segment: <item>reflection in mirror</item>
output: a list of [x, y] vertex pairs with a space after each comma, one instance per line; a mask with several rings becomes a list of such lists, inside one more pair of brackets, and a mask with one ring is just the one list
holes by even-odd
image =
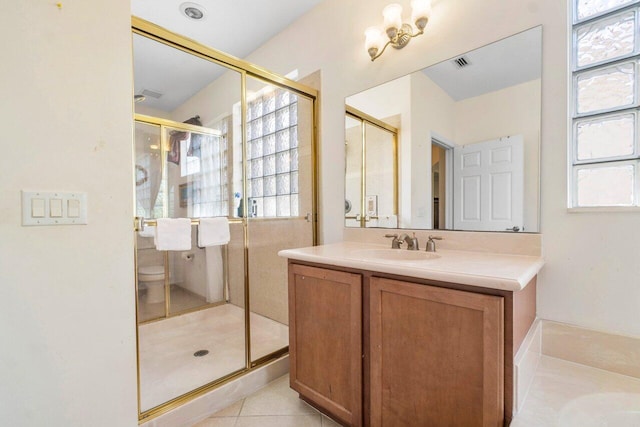
[[345, 225], [353, 227], [374, 227], [397, 228], [397, 129], [389, 124], [398, 118], [388, 118], [384, 121], [373, 118], [353, 108], [347, 107], [346, 123], [345, 156], [346, 160], [345, 183], [346, 196], [345, 201]]
[[[397, 218], [398, 228], [539, 232], [539, 149], [541, 98], [541, 27], [536, 27], [346, 98], [346, 105], [378, 120], [396, 117], [398, 133], [398, 203]], [[358, 178], [349, 166], [356, 161], [347, 151], [345, 183], [347, 201], [356, 196], [348, 193]], [[366, 159], [361, 169], [367, 171], [378, 168]], [[363, 226], [357, 222], [350, 222], [346, 213], [346, 226]], [[347, 117], [346, 134], [353, 128], [352, 121]], [[385, 227], [381, 224], [365, 224], [370, 226]], [[365, 188], [365, 197], [373, 191]]]

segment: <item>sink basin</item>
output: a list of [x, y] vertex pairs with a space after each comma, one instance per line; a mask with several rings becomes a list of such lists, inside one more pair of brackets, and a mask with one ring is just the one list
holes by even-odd
[[378, 261], [390, 261], [394, 262], [403, 261], [407, 261], [414, 262], [440, 258], [440, 255], [432, 252], [420, 251], [414, 251], [399, 249], [369, 249], [365, 250], [356, 251], [352, 254], [360, 259], [368, 259]]

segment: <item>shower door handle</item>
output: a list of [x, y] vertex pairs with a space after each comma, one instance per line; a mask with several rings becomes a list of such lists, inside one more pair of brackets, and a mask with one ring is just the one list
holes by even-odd
[[312, 215], [311, 213], [307, 213], [305, 216], [305, 220], [308, 222], [312, 222]]

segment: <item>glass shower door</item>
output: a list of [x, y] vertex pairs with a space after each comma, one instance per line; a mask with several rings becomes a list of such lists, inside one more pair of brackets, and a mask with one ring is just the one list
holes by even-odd
[[314, 242], [313, 211], [313, 101], [293, 91], [268, 85], [259, 79], [247, 79], [248, 90], [254, 95], [247, 102], [247, 184], [248, 248], [249, 265], [251, 361], [255, 363], [259, 359], [281, 352], [288, 347], [288, 315], [287, 260], [278, 256], [278, 251], [285, 249], [312, 246]]
[[203, 387], [220, 381], [247, 369], [247, 345], [244, 272], [245, 268], [244, 231], [242, 224], [232, 220], [230, 225], [231, 241], [226, 245], [198, 247], [198, 218], [231, 215], [229, 180], [233, 173], [233, 153], [227, 149], [227, 141], [232, 140], [234, 114], [242, 99], [242, 73], [184, 50], [134, 33], [133, 39], [135, 92], [140, 102], [136, 102], [136, 180], [141, 183], [136, 192], [136, 214], [151, 223], [158, 218], [188, 218], [192, 219], [191, 246], [188, 250], [157, 251], [155, 246], [153, 226], [147, 226], [136, 234], [136, 255], [138, 298], [139, 407], [142, 418], [168, 403], [186, 397]]

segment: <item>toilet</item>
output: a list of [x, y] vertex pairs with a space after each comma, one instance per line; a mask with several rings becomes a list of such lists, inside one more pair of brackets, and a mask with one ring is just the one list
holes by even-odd
[[159, 303], [164, 301], [165, 297], [165, 270], [163, 265], [158, 265], [154, 266], [146, 266], [138, 268], [138, 289], [147, 289], [145, 300], [146, 303]]

